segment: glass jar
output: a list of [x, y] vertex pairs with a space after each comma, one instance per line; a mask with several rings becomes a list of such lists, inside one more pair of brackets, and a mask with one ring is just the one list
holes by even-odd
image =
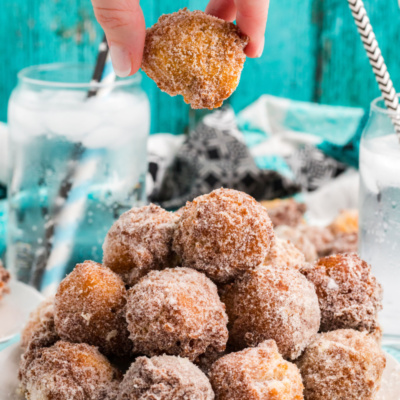
[[[102, 262], [102, 244], [108, 230], [121, 213], [134, 206], [145, 204], [145, 178], [147, 170], [147, 143], [150, 121], [149, 100], [140, 87], [141, 76], [137, 74], [129, 78], [109, 83], [90, 84], [93, 66], [84, 64], [51, 64], [23, 69], [18, 76], [18, 85], [10, 97], [8, 114], [11, 169], [8, 191], [9, 217], [8, 223], [7, 266], [17, 279], [50, 293], [54, 290], [59, 282], [77, 263], [90, 259]], [[88, 97], [89, 89], [97, 89], [97, 96]]]
[[400, 345], [400, 286], [400, 234], [400, 137], [396, 135], [391, 119], [391, 112], [385, 108], [383, 98], [379, 98], [372, 102], [368, 122], [363, 133], [360, 145], [360, 225], [359, 223], [360, 243], [359, 248], [361, 257], [371, 264], [374, 274], [383, 287], [383, 309], [379, 315], [386, 344], [395, 343]]

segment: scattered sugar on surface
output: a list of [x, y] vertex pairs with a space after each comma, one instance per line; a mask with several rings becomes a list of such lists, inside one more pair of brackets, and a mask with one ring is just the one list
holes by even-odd
[[302, 269], [302, 273], [315, 285], [321, 311], [321, 331], [325, 332], [333, 330], [350, 328], [360, 330], [373, 331], [377, 326], [377, 313], [381, 309], [382, 291], [381, 287], [372, 274], [371, 267], [354, 253], [339, 254], [323, 258], [313, 265], [308, 265]]
[[216, 286], [203, 274], [188, 268], [175, 268], [161, 271], [152, 271], [128, 291], [128, 299], [126, 316], [130, 333], [130, 337], [134, 344], [134, 352], [152, 356], [164, 353], [183, 356], [193, 361], [202, 354], [208, 352], [224, 352], [228, 337], [227, 324], [227, 318], [224, 305], [219, 299]]
[[304, 214], [306, 210], [306, 205], [298, 202], [291, 198], [292, 199], [277, 199], [269, 201], [262, 201], [261, 204], [267, 208], [268, 213], [275, 228], [281, 225], [285, 225], [291, 227], [295, 227], [304, 222]]
[[131, 346], [128, 336], [127, 325], [125, 320], [126, 290], [121, 278], [109, 269], [91, 260], [78, 265], [60, 284], [55, 299], [55, 323], [57, 332], [63, 340], [79, 343], [87, 343], [98, 347], [106, 354], [124, 355], [130, 352]]
[[27, 363], [22, 359], [20, 370], [20, 376], [22, 389], [29, 400], [42, 400], [46, 399], [63, 400], [106, 400], [109, 392], [117, 386], [117, 372], [108, 361], [95, 347], [84, 344], [76, 344], [60, 341], [51, 347], [38, 349], [34, 358]]
[[299, 272], [292, 268], [277, 268], [273, 266], [260, 266], [254, 270], [247, 273], [233, 284], [222, 291], [224, 301], [226, 305], [229, 318], [230, 344], [237, 349], [256, 346], [263, 341], [269, 339], [275, 340], [280, 351], [284, 358], [293, 359], [297, 358], [318, 332], [320, 324], [320, 313], [317, 296], [313, 285]]
[[173, 213], [168, 212], [153, 204], [139, 208], [133, 208], [121, 215], [111, 228], [106, 237], [103, 247], [104, 254], [103, 259], [103, 264], [120, 275], [123, 279], [125, 283], [131, 286], [151, 270], [177, 266], [177, 259], [176, 255], [172, 250], [172, 240], [178, 218], [178, 216]]
[[386, 362], [384, 354], [375, 340], [366, 333], [347, 329], [343, 329], [317, 335], [316, 340], [308, 347], [297, 363], [300, 369], [305, 387], [305, 398], [309, 400], [332, 399], [361, 400], [373, 400], [380, 387], [380, 383]]
[[242, 35], [235, 25], [200, 11], [189, 12], [186, 8], [168, 15], [163, 15], [155, 25], [147, 30], [142, 66], [143, 71], [156, 82], [157, 86], [162, 90], [173, 96], [180, 94], [184, 97], [185, 102], [190, 104], [193, 109], [206, 108], [212, 109], [221, 106], [223, 101], [231, 95], [238, 85], [242, 69], [246, 58], [244, 49], [248, 42], [248, 38]]
[[291, 400], [303, 400], [303, 387], [301, 375], [297, 367], [293, 364], [284, 360], [278, 351], [276, 344], [273, 340], [263, 341], [257, 348], [249, 348], [236, 353], [229, 354], [219, 359], [212, 367], [210, 374], [210, 380], [215, 393], [218, 400], [251, 400], [268, 399]]
[[164, 355], [150, 358], [144, 357], [137, 358], [125, 375], [120, 387], [118, 395], [118, 400], [135, 400], [139, 399], [144, 400], [158, 399], [167, 400], [214, 400], [214, 394], [209, 381], [199, 368], [193, 364], [187, 359], [174, 356]]
[[200, 270], [212, 279], [218, 282], [226, 282], [232, 280], [247, 270], [255, 268], [265, 260], [269, 251], [274, 234], [271, 221], [268, 216], [266, 209], [247, 194], [231, 189], [217, 189], [209, 194], [198, 197], [192, 202], [188, 202], [184, 209], [175, 232], [173, 245], [174, 249], [181, 258], [184, 266]]

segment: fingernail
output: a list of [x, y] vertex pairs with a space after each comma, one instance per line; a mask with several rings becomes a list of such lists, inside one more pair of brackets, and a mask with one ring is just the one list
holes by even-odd
[[115, 44], [110, 44], [110, 55], [114, 70], [116, 75], [122, 78], [129, 76], [131, 72], [131, 61], [128, 53], [121, 47]]
[[257, 56], [258, 58], [261, 57], [262, 54], [264, 49], [265, 43], [265, 37], [263, 37], [261, 44], [260, 44], [258, 49]]

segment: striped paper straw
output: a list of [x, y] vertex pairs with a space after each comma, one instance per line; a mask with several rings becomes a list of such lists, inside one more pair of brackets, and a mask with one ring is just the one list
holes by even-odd
[[377, 41], [363, 2], [362, 0], [348, 0], [349, 6], [368, 57], [383, 97], [387, 109], [396, 113], [398, 115], [389, 114], [400, 141], [400, 114], [399, 99], [389, 74]]
[[[42, 292], [46, 295], [51, 295], [55, 293], [59, 283], [63, 278], [68, 268], [71, 254], [76, 237], [76, 233], [84, 216], [90, 187], [100, 162], [104, 153], [103, 149], [87, 149], [83, 153], [70, 180], [72, 184], [71, 188], [63, 197], [58, 200], [62, 205], [59, 212], [55, 217], [54, 235], [52, 235], [52, 243], [51, 252], [48, 258], [41, 286]], [[91, 82], [93, 87], [87, 94], [87, 98], [105, 96], [112, 90], [111, 84], [101, 88], [96, 87], [97, 82], [112, 83], [115, 79], [115, 75], [109, 54], [109, 50], [105, 36], [99, 47], [98, 55], [96, 65]]]

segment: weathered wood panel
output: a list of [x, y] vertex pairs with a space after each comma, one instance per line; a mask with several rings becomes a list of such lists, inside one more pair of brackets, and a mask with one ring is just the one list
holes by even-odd
[[[345, 0], [271, 0], [264, 55], [259, 59], [247, 59], [240, 84], [231, 101], [236, 109], [241, 109], [265, 93], [297, 99], [344, 105], [366, 105], [379, 93]], [[9, 95], [16, 82], [16, 72], [22, 68], [33, 64], [62, 61], [94, 61], [97, 45], [101, 39], [102, 33], [95, 20], [89, 0], [3, 0], [0, 16], [0, 120], [6, 120], [6, 106]], [[396, 0], [366, 0], [366, 5], [395, 84], [400, 87], [400, 54], [397, 50], [400, 34], [400, 14]], [[152, 132], [181, 132], [187, 128], [190, 109], [183, 102], [181, 97], [171, 98], [157, 89], [154, 83], [145, 77], [143, 85], [150, 98], [152, 106]], [[142, 0], [147, 26], [154, 23], [160, 14], [172, 12], [186, 5], [191, 9], [204, 9], [208, 0], [176, 0], [172, 2], [165, 0]]]

